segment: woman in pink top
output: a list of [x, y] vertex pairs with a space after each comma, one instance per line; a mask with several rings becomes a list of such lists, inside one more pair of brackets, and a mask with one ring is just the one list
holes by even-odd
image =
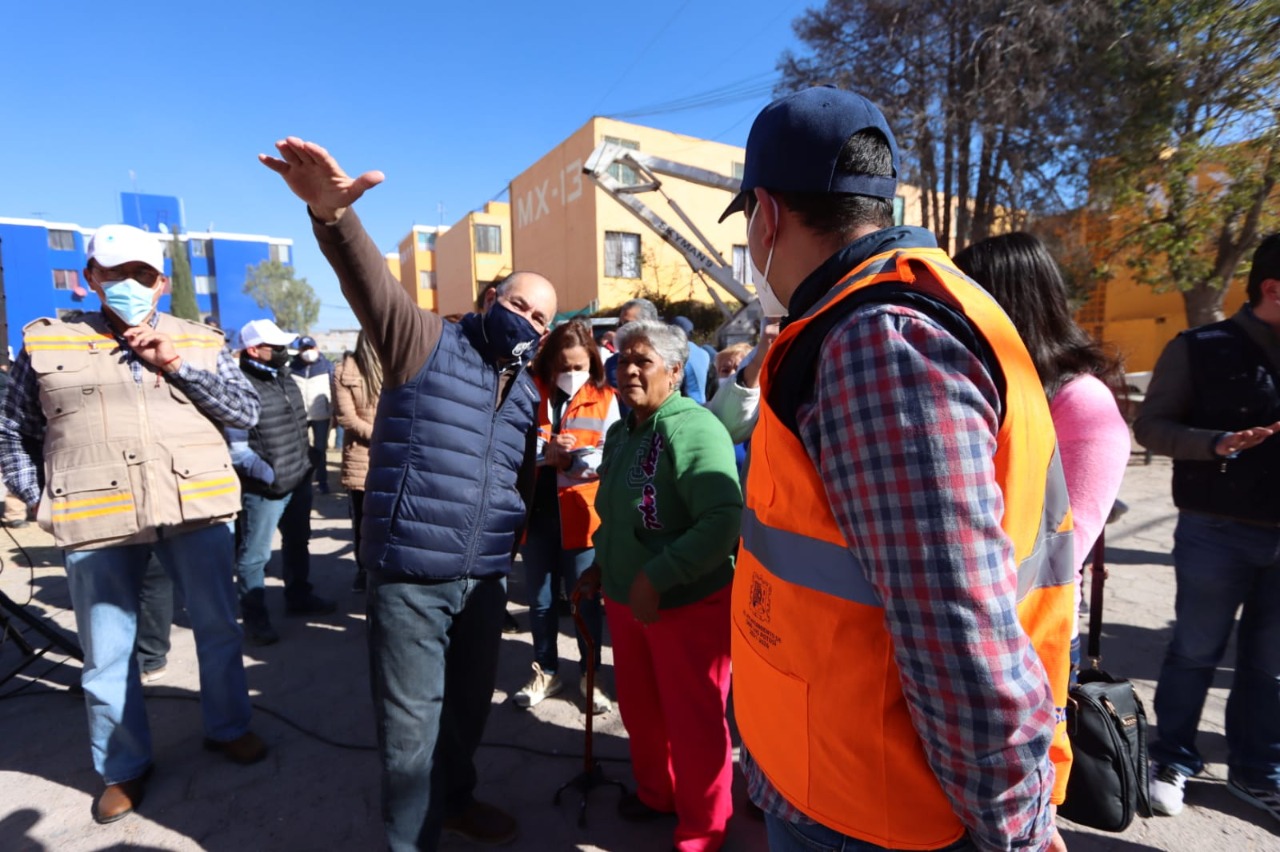
[[[1122, 365], [1109, 355], [1074, 322], [1068, 305], [1066, 287], [1060, 269], [1042, 242], [1031, 234], [1017, 232], [990, 238], [970, 246], [954, 258], [960, 269], [989, 291], [1009, 315], [1027, 347], [1049, 399], [1074, 520], [1077, 601], [1081, 595], [1082, 568], [1116, 500], [1131, 449], [1129, 430], [1118, 408], [1113, 391], [1124, 386]], [[1072, 643], [1073, 676], [1079, 661], [1079, 636]]]

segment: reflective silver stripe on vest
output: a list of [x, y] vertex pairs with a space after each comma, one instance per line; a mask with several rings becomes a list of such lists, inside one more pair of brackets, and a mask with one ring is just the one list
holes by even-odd
[[1060, 455], [1056, 444], [1046, 475], [1044, 508], [1039, 532], [1033, 550], [1018, 567], [1018, 600], [1022, 601], [1031, 590], [1073, 584], [1076, 570], [1072, 531], [1057, 532], [1069, 510], [1069, 499]]
[[882, 606], [879, 596], [867, 578], [859, 561], [847, 547], [768, 526], [760, 521], [752, 508], [743, 512], [742, 537], [745, 549], [768, 570], [781, 580], [856, 603], [872, 606]]
[[605, 428], [605, 420], [602, 418], [580, 417], [576, 416], [571, 418], [567, 418], [563, 420], [560, 427], [561, 431], [574, 430], [581, 430], [592, 431], [603, 433]]

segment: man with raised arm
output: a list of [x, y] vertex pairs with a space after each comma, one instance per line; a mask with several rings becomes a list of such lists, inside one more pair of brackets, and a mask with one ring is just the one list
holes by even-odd
[[443, 830], [480, 843], [502, 844], [517, 836], [515, 819], [493, 806], [475, 800], [474, 753], [481, 739], [494, 689], [508, 574], [526, 511], [521, 489], [532, 471], [537, 390], [526, 366], [556, 311], [557, 297], [550, 282], [535, 273], [515, 272], [486, 297], [484, 309], [452, 324], [417, 306], [387, 269], [382, 255], [350, 207], [363, 193], [384, 180], [380, 171], [349, 177], [323, 147], [292, 137], [276, 143], [280, 157], [259, 156], [308, 206], [315, 235], [361, 325], [374, 344], [384, 368], [384, 385], [372, 439], [362, 527], [361, 559], [367, 567], [371, 675], [383, 776], [383, 813], [391, 850], [436, 849]]

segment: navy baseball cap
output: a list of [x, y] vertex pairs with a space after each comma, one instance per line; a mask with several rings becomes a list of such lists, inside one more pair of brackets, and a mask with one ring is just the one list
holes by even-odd
[[[829, 86], [805, 89], [775, 100], [763, 109], [755, 119], [748, 138], [741, 190], [719, 218], [721, 222], [733, 213], [744, 210], [747, 197], [756, 188], [786, 192], [843, 193], [890, 199], [896, 195], [900, 163], [896, 140], [879, 108], [861, 95]], [[885, 136], [892, 154], [893, 177], [838, 173], [836, 168], [840, 154], [849, 137], [861, 130], [876, 129]]]

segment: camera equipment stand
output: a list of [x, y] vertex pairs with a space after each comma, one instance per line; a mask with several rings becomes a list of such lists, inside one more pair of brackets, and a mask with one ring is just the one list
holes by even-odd
[[[29, 613], [19, 604], [0, 591], [0, 645], [4, 638], [11, 637], [21, 653], [21, 658], [16, 668], [0, 676], [0, 687], [55, 648], [78, 660], [83, 661], [83, 653], [75, 641], [61, 634], [38, 617]], [[46, 643], [38, 649], [28, 637], [28, 633], [38, 634]], [[17, 621], [26, 626], [26, 631], [20, 630]]]
[[578, 825], [586, 826], [586, 810], [589, 793], [598, 786], [616, 786], [625, 796], [628, 791], [624, 783], [606, 777], [600, 764], [593, 756], [593, 736], [595, 661], [595, 644], [579, 611], [580, 593], [575, 590], [572, 596], [574, 622], [585, 643], [587, 651], [585, 740], [583, 764], [583, 771], [556, 791], [553, 802], [558, 805], [565, 790], [571, 787], [581, 792]]

